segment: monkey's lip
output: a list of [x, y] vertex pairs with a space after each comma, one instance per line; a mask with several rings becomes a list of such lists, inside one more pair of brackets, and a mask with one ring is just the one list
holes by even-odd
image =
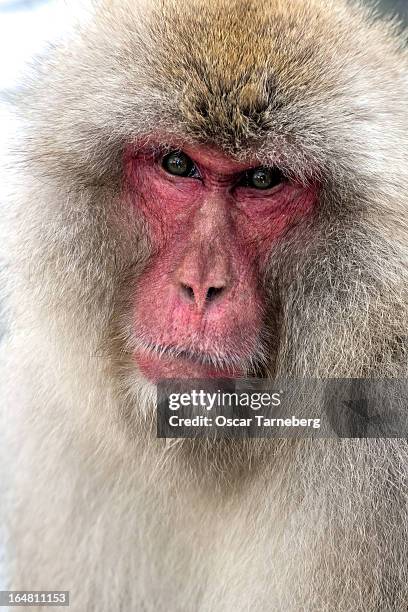
[[193, 351], [184, 348], [171, 346], [165, 346], [151, 343], [153, 344], [144, 344], [134, 352], [134, 357], [141, 372], [144, 376], [153, 382], [167, 378], [238, 378], [244, 376], [244, 368], [239, 366], [226, 363], [226, 359], [217, 359], [210, 353], [199, 351]]

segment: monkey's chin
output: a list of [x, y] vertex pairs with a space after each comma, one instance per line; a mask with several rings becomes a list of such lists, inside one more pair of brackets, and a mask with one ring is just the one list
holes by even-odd
[[160, 355], [149, 351], [139, 350], [134, 353], [135, 360], [142, 375], [150, 381], [156, 384], [159, 380], [166, 379], [190, 379], [227, 378], [240, 378], [244, 376], [244, 371], [236, 368], [216, 368], [209, 365], [205, 365], [183, 357], [173, 357], [166, 355]]

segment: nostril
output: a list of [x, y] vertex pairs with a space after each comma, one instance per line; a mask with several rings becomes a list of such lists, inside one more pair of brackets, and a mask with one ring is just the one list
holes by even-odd
[[206, 297], [206, 302], [210, 302], [214, 300], [216, 298], [223, 292], [224, 288], [225, 287], [211, 287], [207, 290]]
[[212, 286], [207, 289], [198, 287], [194, 287], [191, 285], [184, 283], [180, 283], [179, 286], [181, 295], [183, 296], [186, 301], [192, 304], [195, 304], [200, 307], [204, 306], [204, 304], [209, 304], [214, 301], [223, 293], [225, 288], [224, 286], [218, 287]]
[[183, 283], [181, 283], [181, 289], [184, 296], [188, 298], [189, 301], [194, 301], [195, 299], [194, 291], [192, 287], [187, 285]]

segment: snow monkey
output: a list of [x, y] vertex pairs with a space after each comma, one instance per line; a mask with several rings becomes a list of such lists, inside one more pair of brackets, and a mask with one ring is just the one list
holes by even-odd
[[158, 380], [172, 378], [403, 378], [407, 376], [408, 268], [408, 57], [400, 29], [357, 4], [335, 0], [106, 0], [96, 3], [91, 17], [37, 60], [20, 88], [15, 106], [21, 129], [10, 153], [10, 195], [1, 208], [2, 296], [8, 330], [2, 342], [3, 480], [9, 589], [70, 590], [70, 608], [76, 612], [228, 612], [405, 611], [407, 603], [407, 444], [401, 439], [181, 440], [173, 443], [156, 437], [154, 396]]

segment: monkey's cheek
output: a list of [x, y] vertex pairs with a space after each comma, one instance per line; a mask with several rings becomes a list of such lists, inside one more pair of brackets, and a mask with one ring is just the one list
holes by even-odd
[[204, 365], [182, 357], [176, 358], [165, 355], [160, 355], [142, 350], [139, 350], [134, 353], [134, 358], [140, 372], [143, 376], [151, 382], [156, 383], [162, 379], [174, 378], [175, 379], [183, 379], [234, 378], [238, 378], [243, 376], [244, 372], [236, 367], [226, 368], [216, 368], [210, 365]]

